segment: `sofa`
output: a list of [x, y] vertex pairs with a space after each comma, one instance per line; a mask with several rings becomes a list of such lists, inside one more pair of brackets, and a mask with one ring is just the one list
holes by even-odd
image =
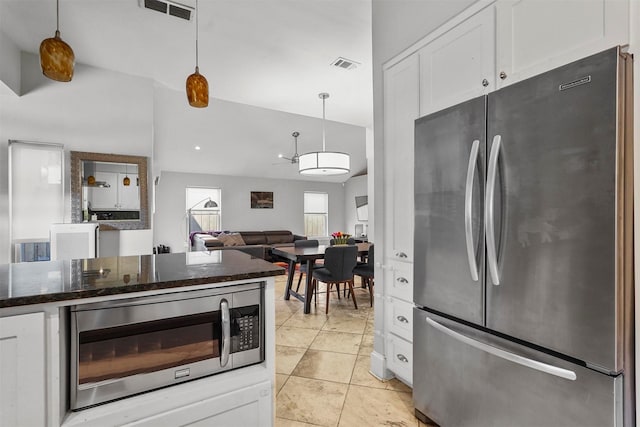
[[225, 231], [199, 232], [193, 233], [191, 237], [192, 251], [204, 251], [234, 249], [268, 261], [277, 261], [272, 257], [271, 250], [273, 247], [294, 246], [294, 241], [299, 240], [306, 240], [306, 237], [294, 234], [290, 231], [286, 230], [273, 230], [269, 231], [243, 231], [235, 232]]

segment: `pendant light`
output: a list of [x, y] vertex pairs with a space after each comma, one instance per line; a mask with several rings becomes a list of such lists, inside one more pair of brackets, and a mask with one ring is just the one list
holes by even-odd
[[128, 169], [126, 164], [125, 166], [125, 176], [123, 180], [123, 185], [126, 186], [130, 186], [130, 178], [128, 176]]
[[299, 173], [305, 175], [336, 175], [349, 173], [350, 169], [350, 158], [349, 154], [338, 152], [326, 151], [325, 106], [326, 99], [329, 97], [329, 93], [320, 93], [318, 98], [322, 99], [323, 105], [322, 136], [322, 152], [311, 152], [299, 156]]
[[188, 101], [190, 106], [198, 108], [203, 108], [208, 106], [209, 96], [209, 91], [207, 79], [199, 73], [198, 58], [198, 19], [199, 15], [198, 10], [198, 0], [196, 0], [196, 63], [195, 72], [188, 77], [186, 81], [186, 89]]
[[56, 29], [54, 37], [43, 40], [40, 45], [40, 59], [42, 71], [45, 76], [53, 80], [63, 82], [68, 82], [72, 80], [74, 69], [75, 56], [71, 47], [61, 39], [59, 28], [59, 0], [56, 0]]

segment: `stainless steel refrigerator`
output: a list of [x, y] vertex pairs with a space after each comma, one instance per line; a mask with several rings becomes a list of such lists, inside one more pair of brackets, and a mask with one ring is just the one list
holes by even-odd
[[417, 120], [415, 126], [414, 400], [417, 417], [427, 417], [443, 426], [635, 426], [634, 401], [632, 222], [631, 57], [614, 48]]

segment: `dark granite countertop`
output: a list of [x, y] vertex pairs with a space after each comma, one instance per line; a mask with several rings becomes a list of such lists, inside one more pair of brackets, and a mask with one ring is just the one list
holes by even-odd
[[136, 292], [257, 278], [286, 274], [284, 269], [263, 260], [235, 250], [181, 253], [74, 260], [39, 262], [0, 265], [0, 308], [20, 306]]

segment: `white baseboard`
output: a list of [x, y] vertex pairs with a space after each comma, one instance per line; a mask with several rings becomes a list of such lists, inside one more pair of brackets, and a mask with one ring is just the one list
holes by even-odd
[[380, 380], [385, 381], [394, 378], [394, 374], [386, 368], [386, 358], [381, 354], [375, 351], [370, 354], [370, 373]]

